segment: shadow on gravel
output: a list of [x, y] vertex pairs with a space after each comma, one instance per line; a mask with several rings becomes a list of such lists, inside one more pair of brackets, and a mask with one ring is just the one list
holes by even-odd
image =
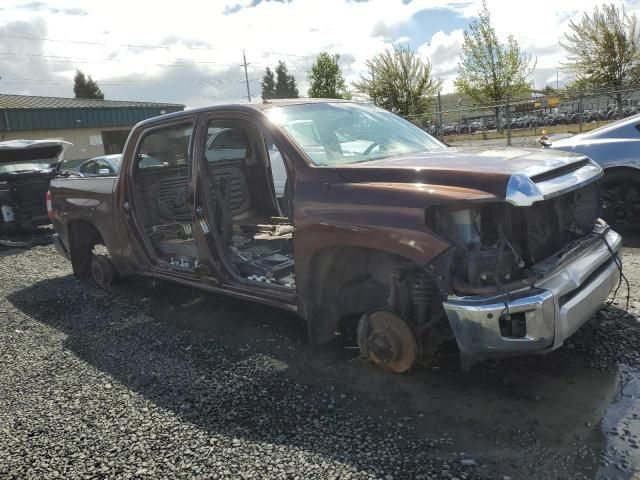
[[25, 250], [36, 246], [47, 245], [51, 243], [53, 231], [51, 226], [44, 226], [22, 231], [18, 231], [10, 233], [0, 232], [0, 257], [5, 257], [17, 254]]
[[[292, 445], [367, 471], [368, 463], [360, 454], [384, 444], [401, 459], [406, 476], [419, 470], [420, 459], [451, 452], [454, 437], [456, 449], [521, 468], [522, 450], [538, 444], [569, 453], [578, 439], [599, 450], [605, 441], [597, 426], [619, 389], [618, 356], [632, 354], [637, 361], [640, 327], [634, 318], [609, 307], [575, 335], [563, 348], [549, 355], [514, 358], [477, 364], [469, 373], [460, 371], [456, 357], [443, 358], [404, 375], [390, 375], [357, 358], [357, 354], [348, 338], [340, 338], [328, 347], [316, 350], [306, 344], [304, 323], [292, 313], [213, 295], [201, 295], [173, 284], [161, 284], [155, 289], [145, 280], [134, 280], [108, 291], [65, 277], [42, 281], [8, 296], [9, 302], [26, 314], [67, 334], [64, 347], [85, 361], [161, 407], [207, 431], [283, 445]], [[598, 465], [576, 460], [575, 471], [594, 472]], [[321, 441], [331, 435], [332, 442]]]
[[623, 233], [623, 246], [629, 248], [640, 248], [640, 232], [630, 232], [626, 233]]

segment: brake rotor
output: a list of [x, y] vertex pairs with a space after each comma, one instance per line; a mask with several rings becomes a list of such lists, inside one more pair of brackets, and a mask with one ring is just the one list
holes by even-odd
[[406, 372], [416, 361], [418, 351], [416, 339], [410, 327], [395, 313], [381, 310], [366, 314], [361, 318], [358, 329], [358, 344], [362, 353], [379, 366], [397, 373]]

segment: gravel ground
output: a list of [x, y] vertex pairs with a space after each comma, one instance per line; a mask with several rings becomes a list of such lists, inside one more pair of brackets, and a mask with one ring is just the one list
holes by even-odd
[[348, 337], [318, 351], [305, 344], [303, 324], [292, 315], [277, 310], [211, 295], [201, 296], [189, 289], [135, 278], [106, 291], [72, 278], [69, 263], [48, 246], [37, 246], [27, 250], [0, 250], [0, 478], [300, 478], [460, 479], [477, 478], [631, 478], [639, 465], [638, 384], [640, 327], [633, 313], [639, 311], [640, 252], [631, 247], [625, 251], [625, 267], [634, 287], [630, 315], [622, 311], [620, 302], [602, 311], [554, 354], [483, 363], [464, 373], [448, 355], [407, 375], [389, 375], [358, 359]]

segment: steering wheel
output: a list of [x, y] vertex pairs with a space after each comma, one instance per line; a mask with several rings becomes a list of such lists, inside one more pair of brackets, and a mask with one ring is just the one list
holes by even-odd
[[381, 143], [377, 142], [373, 142], [364, 150], [363, 155], [369, 155], [373, 149], [377, 146], [381, 146]]

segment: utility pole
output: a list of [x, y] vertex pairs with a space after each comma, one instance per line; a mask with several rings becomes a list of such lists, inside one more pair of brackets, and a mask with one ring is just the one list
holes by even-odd
[[243, 48], [243, 63], [245, 75], [245, 81], [246, 85], [248, 102], [250, 103], [251, 101], [250, 85], [249, 84], [247, 68], [248, 65], [246, 59], [245, 51]]

